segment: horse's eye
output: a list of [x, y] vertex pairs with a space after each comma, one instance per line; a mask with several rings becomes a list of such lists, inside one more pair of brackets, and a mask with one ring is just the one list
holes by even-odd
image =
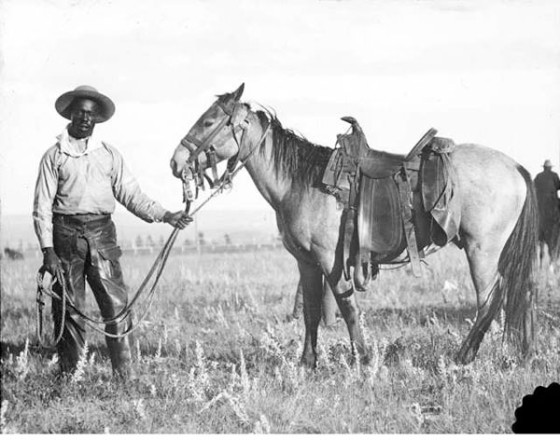
[[210, 127], [214, 124], [214, 120], [205, 120], [203, 124], [204, 127]]

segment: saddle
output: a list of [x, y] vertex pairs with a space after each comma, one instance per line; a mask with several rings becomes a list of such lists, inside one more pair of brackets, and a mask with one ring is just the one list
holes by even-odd
[[351, 126], [348, 133], [337, 136], [337, 145], [330, 158], [323, 176], [323, 183], [327, 192], [334, 195], [343, 207], [342, 229], [344, 272], [346, 279], [350, 279], [351, 267], [354, 267], [354, 283], [357, 289], [364, 290], [371, 278], [376, 276], [379, 263], [392, 263], [406, 251], [414, 273], [417, 277], [421, 276], [420, 258], [424, 248], [433, 243], [442, 247], [458, 235], [460, 216], [459, 201], [455, 190], [456, 180], [454, 170], [448, 155], [455, 148], [451, 139], [435, 137], [437, 131], [432, 128], [421, 138], [406, 156], [371, 149], [358, 122], [353, 117], [343, 117]]

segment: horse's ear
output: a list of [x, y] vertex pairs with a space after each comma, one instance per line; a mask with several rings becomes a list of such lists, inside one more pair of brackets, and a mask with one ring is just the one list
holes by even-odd
[[243, 93], [244, 89], [244, 84], [243, 82], [235, 92], [233, 92], [233, 98], [235, 101], [239, 101]]

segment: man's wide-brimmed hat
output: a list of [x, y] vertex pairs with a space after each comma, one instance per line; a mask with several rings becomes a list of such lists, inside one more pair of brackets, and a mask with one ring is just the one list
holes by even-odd
[[96, 120], [97, 123], [105, 122], [111, 118], [115, 111], [115, 106], [112, 100], [106, 96], [98, 92], [95, 88], [85, 85], [76, 87], [73, 91], [67, 92], [61, 95], [55, 102], [55, 108], [60, 115], [67, 119], [71, 119], [71, 104], [76, 99], [90, 99], [98, 104], [98, 112]]
[[553, 166], [551, 161], [548, 159], [546, 160], [545, 161], [543, 165], [543, 167], [551, 167]]

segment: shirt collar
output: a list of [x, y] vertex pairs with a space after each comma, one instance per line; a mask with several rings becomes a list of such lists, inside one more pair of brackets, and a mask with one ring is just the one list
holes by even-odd
[[86, 138], [80, 139], [76, 139], [69, 135], [67, 126], [57, 138], [61, 152], [73, 157], [80, 157], [103, 146], [101, 142], [96, 136], [92, 135]]

